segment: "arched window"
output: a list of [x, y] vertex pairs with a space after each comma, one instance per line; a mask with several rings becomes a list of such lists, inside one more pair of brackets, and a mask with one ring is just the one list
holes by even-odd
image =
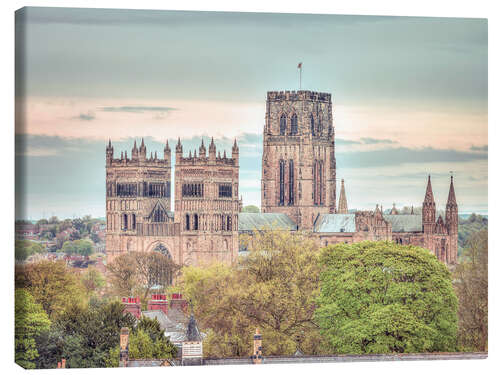
[[322, 131], [322, 126], [321, 117], [318, 117], [317, 122], [317, 130], [316, 134], [320, 135]]
[[122, 219], [122, 230], [124, 230], [124, 231], [128, 230], [128, 216], [127, 214], [123, 214]]
[[198, 214], [194, 214], [194, 219], [193, 217], [194, 221], [193, 226], [193, 230], [198, 230], [199, 223], [198, 222]]
[[291, 127], [290, 134], [292, 135], [296, 135], [298, 132], [298, 121], [296, 113], [295, 115], [294, 113], [291, 119]]
[[131, 229], [134, 230], [136, 229], [136, 216], [135, 214], [131, 214]]
[[280, 135], [285, 135], [286, 131], [286, 115], [284, 114], [282, 114], [280, 118]]
[[311, 133], [314, 137], [315, 133], [314, 118], [312, 114], [311, 113], [310, 120], [310, 125]]
[[190, 218], [189, 214], [186, 214], [185, 221], [185, 228], [186, 230], [190, 230]]

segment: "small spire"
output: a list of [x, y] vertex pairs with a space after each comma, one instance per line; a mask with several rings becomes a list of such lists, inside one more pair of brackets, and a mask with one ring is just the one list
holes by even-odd
[[127, 159], [127, 151], [125, 151], [125, 159]]
[[123, 161], [123, 150], [121, 153], [121, 158]]
[[192, 153], [190, 149], [189, 154], [189, 158], [193, 157], [192, 156]]
[[451, 177], [449, 192], [447, 204], [447, 206], [450, 205], [457, 205], [456, 200], [453, 181], [453, 174]]
[[238, 151], [238, 147], [237, 142], [235, 137], [234, 143], [232, 148], [233, 152], [237, 152]]
[[109, 138], [108, 148], [112, 148], [111, 139]]
[[411, 209], [411, 213], [409, 214], [414, 215], [414, 208], [412, 204]]
[[137, 149], [136, 140], [134, 140], [134, 147], [133, 148], [134, 150]]
[[195, 148], [194, 153], [194, 158], [197, 158], [197, 153]]
[[157, 153], [155, 150], [154, 159], [157, 160]]
[[223, 154], [223, 158], [226, 159], [226, 150], [224, 150]]
[[434, 201], [433, 193], [432, 188], [431, 181], [431, 177], [429, 174], [428, 179], [428, 181], [426, 190], [424, 202], [429, 203], [433, 203]]
[[220, 151], [219, 149], [218, 154], [218, 158], [220, 159], [221, 158]]
[[167, 138], [164, 150], [166, 152], [170, 152], [170, 148], [169, 145], [168, 140]]
[[182, 151], [182, 145], [180, 140], [180, 136], [178, 139], [178, 142], [176, 146], [176, 152], [181, 153]]
[[344, 179], [342, 179], [341, 182], [341, 189], [339, 197], [339, 201], [338, 212], [340, 214], [346, 214], [348, 213], [348, 209], [346, 195], [345, 190]]

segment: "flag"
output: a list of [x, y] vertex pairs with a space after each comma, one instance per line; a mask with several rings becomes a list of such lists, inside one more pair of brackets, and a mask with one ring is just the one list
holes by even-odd
[[302, 68], [302, 62], [299, 63], [297, 68], [300, 69]]

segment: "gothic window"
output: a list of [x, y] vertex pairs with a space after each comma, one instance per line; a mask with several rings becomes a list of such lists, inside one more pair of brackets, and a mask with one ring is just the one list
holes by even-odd
[[284, 193], [285, 185], [284, 187], [285, 181], [285, 161], [280, 159], [279, 164], [279, 181], [280, 179], [279, 186], [279, 205], [282, 206], [284, 205]]
[[133, 183], [118, 183], [117, 186], [117, 196], [124, 197], [133, 197], [137, 196], [137, 184]]
[[230, 184], [219, 184], [218, 186], [219, 190], [219, 194], [218, 192], [219, 198], [225, 197], [229, 197], [228, 198], [232, 197], [232, 185]]
[[321, 205], [323, 205], [324, 201], [323, 203], [323, 161], [319, 161], [319, 172], [318, 181], [319, 189], [318, 187], [319, 203]]
[[322, 118], [318, 117], [317, 122], [317, 134], [320, 135], [322, 131], [322, 124], [321, 119]]
[[231, 217], [229, 214], [226, 219], [227, 219], [227, 221], [226, 230], [231, 231], [232, 229]]
[[131, 228], [132, 230], [136, 230], [136, 216], [135, 214], [131, 214]]
[[190, 218], [189, 214], [186, 214], [185, 219], [185, 228], [186, 230], [190, 230]]
[[315, 129], [314, 118], [312, 114], [311, 113], [310, 120], [310, 127], [312, 136], [316, 135], [315, 134]]
[[289, 187], [288, 201], [288, 205], [294, 205], [294, 162], [293, 160], [289, 160], [289, 184], [288, 189]]
[[154, 251], [161, 253], [161, 254], [166, 256], [170, 259], [172, 258], [170, 253], [166, 247], [161, 243], [159, 243], [154, 249]]
[[171, 185], [170, 181], [167, 181], [165, 185], [166, 191], [165, 197], [170, 197], [171, 191]]
[[318, 165], [317, 160], [315, 160], [313, 166], [313, 190], [312, 188], [313, 201], [314, 205], [316, 205], [318, 204], [317, 199], [317, 179]]
[[182, 196], [185, 197], [203, 197], [204, 189], [204, 185], [200, 183], [191, 183], [189, 184], [183, 184], [182, 187]]
[[296, 113], [295, 115], [294, 113], [291, 119], [291, 127], [290, 134], [292, 135], [296, 135], [298, 132], [298, 121]]
[[122, 217], [122, 230], [126, 231], [127, 229], [128, 231], [128, 216], [127, 214], [123, 214]]
[[286, 131], [286, 115], [284, 114], [282, 114], [280, 118], [280, 135], [285, 135]]
[[194, 214], [193, 221], [193, 230], [198, 230], [199, 223], [198, 218], [198, 214]]

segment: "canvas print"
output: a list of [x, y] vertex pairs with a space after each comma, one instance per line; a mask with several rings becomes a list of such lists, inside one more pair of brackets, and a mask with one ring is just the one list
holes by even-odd
[[16, 87], [15, 362], [24, 369], [169, 366], [486, 358], [488, 350], [488, 118], [487, 19], [268, 13], [251, 13], [27, 7], [16, 11]]

